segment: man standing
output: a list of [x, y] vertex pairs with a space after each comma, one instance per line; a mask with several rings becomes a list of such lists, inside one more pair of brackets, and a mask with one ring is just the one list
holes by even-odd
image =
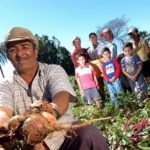
[[99, 92], [102, 97], [103, 101], [105, 98], [104, 84], [102, 76], [101, 64], [102, 52], [102, 51], [104, 47], [104, 44], [102, 42], [98, 42], [97, 36], [96, 33], [93, 32], [89, 34], [89, 38], [91, 42], [92, 46], [88, 51], [88, 53], [90, 57], [91, 61], [92, 59], [91, 64], [97, 72], [97, 78], [99, 86]]
[[[54, 114], [49, 113], [49, 118], [52, 122], [57, 119], [63, 122], [68, 122], [73, 121], [73, 117], [71, 120], [71, 114], [66, 114], [69, 106], [69, 102], [75, 95], [75, 94], [68, 79], [68, 77], [64, 70], [60, 66], [56, 65], [50, 65], [37, 62], [38, 52], [38, 41], [31, 31], [25, 28], [15, 27], [10, 30], [5, 39], [5, 46], [7, 51], [7, 55], [13, 65], [15, 69], [12, 80], [0, 84], [0, 127], [4, 127], [7, 128], [11, 117], [14, 115], [21, 114], [25, 113], [30, 106], [34, 104], [40, 103], [44, 100], [48, 101], [54, 110]], [[97, 129], [92, 126], [89, 126], [82, 128], [77, 131], [77, 137], [69, 139], [63, 137], [65, 136], [60, 133], [53, 134], [52, 139], [44, 139], [44, 144], [42, 143], [37, 144], [32, 147], [33, 150], [46, 150], [46, 146], [47, 147], [52, 150], [59, 150], [57, 149], [66, 150], [73, 150], [82, 149], [91, 150], [108, 149], [108, 148], [104, 139], [97, 131]], [[92, 137], [87, 139], [85, 133], [90, 136]], [[90, 141], [90, 145], [86, 142]]]
[[129, 29], [128, 34], [130, 36], [132, 45], [133, 45], [134, 50], [134, 54], [135, 53], [139, 56], [142, 61], [143, 67], [142, 72], [144, 76], [148, 83], [150, 83], [150, 70], [148, 69], [150, 65], [150, 48], [147, 41], [144, 39], [140, 37], [138, 29], [134, 27], [133, 27]]
[[102, 42], [98, 42], [97, 36], [96, 33], [92, 32], [89, 34], [89, 38], [91, 42], [92, 46], [92, 48], [91, 46], [89, 50], [88, 51], [89, 55], [92, 60], [94, 60], [98, 59], [102, 57], [102, 49], [104, 48], [104, 44]]
[[111, 29], [107, 28], [105, 28], [101, 33], [101, 35], [106, 41], [107, 42], [106, 47], [108, 47], [110, 49], [111, 53], [111, 57], [115, 57], [115, 58], [119, 57], [120, 54], [123, 54], [123, 48], [122, 50], [123, 45], [123, 41], [121, 39], [117, 38], [115, 38]]
[[86, 61], [89, 61], [90, 59], [89, 55], [87, 51], [87, 49], [83, 48], [81, 48], [81, 39], [78, 37], [76, 37], [73, 41], [72, 43], [75, 48], [71, 56], [71, 58], [75, 68], [78, 66], [77, 60], [76, 56], [80, 53], [81, 53], [81, 52], [85, 54], [86, 58]]

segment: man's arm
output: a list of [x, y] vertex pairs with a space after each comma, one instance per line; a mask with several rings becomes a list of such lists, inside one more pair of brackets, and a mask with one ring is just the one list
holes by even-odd
[[139, 75], [142, 71], [142, 64], [140, 64], [138, 69], [137, 70], [135, 74], [132, 78], [133, 81], [136, 81]]
[[149, 56], [150, 56], [150, 48], [147, 41], [145, 39], [144, 41], [144, 45], [145, 49], [144, 49], [146, 54]]
[[4, 127], [7, 128], [8, 126], [9, 121], [10, 119], [13, 115], [12, 111], [10, 111], [12, 110], [6, 107], [0, 107], [0, 127]]
[[[52, 103], [54, 111], [56, 114], [57, 119], [65, 113], [68, 108], [70, 100], [71, 102], [73, 98], [73, 96], [76, 96], [74, 91], [69, 80], [68, 76], [65, 71], [61, 66], [57, 65], [49, 65], [48, 68], [47, 77], [48, 75], [48, 87], [47, 91], [51, 94]], [[43, 96], [43, 99], [49, 99], [49, 97], [45, 96]]]
[[[69, 105], [69, 103], [70, 93], [69, 93], [65, 91], [62, 91], [58, 93], [54, 96], [53, 104], [55, 104], [53, 106], [55, 110], [56, 108], [56, 112], [57, 110], [59, 114], [60, 112], [61, 117], [67, 110]], [[58, 114], [57, 115], [56, 113], [56, 119], [58, 116], [57, 117]]]

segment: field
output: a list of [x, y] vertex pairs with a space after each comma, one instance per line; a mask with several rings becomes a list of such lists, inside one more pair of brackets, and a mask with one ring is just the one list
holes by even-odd
[[81, 120], [89, 120], [97, 118], [102, 118], [109, 117], [110, 115], [111, 119], [109, 120], [101, 121], [97, 121], [93, 122], [93, 125], [100, 129], [100, 130], [107, 140], [111, 150], [135, 150], [133, 149], [140, 150], [149, 150], [150, 148], [150, 99], [147, 99], [147, 101], [141, 101], [136, 98], [136, 95], [130, 93], [122, 94], [118, 95], [121, 106], [117, 108], [110, 102], [110, 99], [106, 88], [105, 87], [106, 95], [106, 100], [107, 101], [103, 102], [103, 105], [101, 109], [97, 109], [94, 105], [85, 105], [82, 100], [79, 93], [78, 87], [74, 79], [74, 77], [70, 77], [70, 80], [73, 87], [76, 93], [78, 98], [78, 102], [76, 104], [73, 108], [73, 112], [76, 118], [80, 119]]

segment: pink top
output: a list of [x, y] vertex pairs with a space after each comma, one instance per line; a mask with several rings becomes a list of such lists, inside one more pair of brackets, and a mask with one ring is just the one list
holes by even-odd
[[94, 75], [96, 75], [96, 71], [93, 69], [91, 65], [88, 64], [84, 67], [80, 67], [80, 66], [75, 69], [75, 74], [76, 78], [79, 78], [81, 85], [83, 89], [83, 90], [91, 88], [96, 87], [96, 83], [94, 79]]

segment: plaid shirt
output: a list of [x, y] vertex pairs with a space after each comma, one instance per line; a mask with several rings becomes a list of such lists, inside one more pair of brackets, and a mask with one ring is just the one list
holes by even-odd
[[[68, 79], [68, 77], [64, 70], [59, 66], [57, 65], [49, 65], [41, 63], [39, 63], [39, 68], [37, 73], [32, 83], [31, 87], [29, 87], [25, 81], [20, 77], [16, 71], [14, 71], [14, 75], [12, 81], [7, 81], [1, 84], [0, 85], [0, 107], [7, 107], [11, 109], [14, 113], [15, 115], [24, 113], [29, 107], [31, 104], [37, 100], [43, 100], [45, 99], [50, 101], [50, 103], [53, 99], [55, 94], [61, 91], [68, 91], [70, 94], [75, 96], [75, 94]], [[46, 139], [45, 141], [48, 145], [51, 150], [57, 150], [63, 142], [64, 140], [64, 133], [61, 134], [61, 132], [57, 132], [53, 134], [53, 138], [51, 139]], [[70, 110], [68, 110], [65, 114], [64, 116], [59, 119], [59, 122], [69, 122], [73, 121], [73, 115], [72, 115]]]

